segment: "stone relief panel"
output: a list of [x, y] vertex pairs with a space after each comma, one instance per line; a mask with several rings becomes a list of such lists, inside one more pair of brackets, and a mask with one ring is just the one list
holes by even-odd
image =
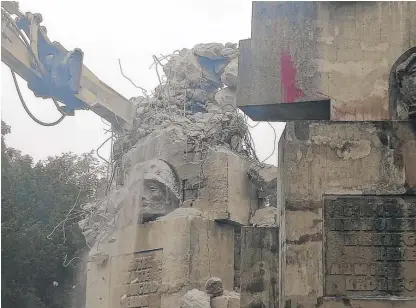
[[324, 206], [324, 251], [325, 281], [324, 292], [326, 296], [371, 297], [378, 296], [398, 296], [407, 297], [416, 295], [416, 197], [374, 196], [342, 196], [337, 197], [327, 197]]
[[162, 267], [163, 249], [159, 249], [148, 251], [141, 251], [130, 254], [116, 256], [112, 257], [111, 262], [112, 269], [111, 276], [112, 277], [111, 284], [112, 303], [111, 307], [118, 308], [136, 308], [140, 307], [159, 308], [161, 304], [161, 296], [160, 289], [162, 282]]

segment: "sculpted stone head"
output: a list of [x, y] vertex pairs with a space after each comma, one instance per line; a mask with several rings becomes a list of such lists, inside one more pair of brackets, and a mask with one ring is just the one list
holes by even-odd
[[179, 207], [180, 201], [180, 180], [175, 170], [171, 165], [164, 161], [159, 159], [155, 159], [147, 162], [140, 167], [143, 168], [141, 185], [144, 185], [140, 191], [139, 201], [138, 223], [144, 223], [155, 220], [159, 217], [166, 215]]

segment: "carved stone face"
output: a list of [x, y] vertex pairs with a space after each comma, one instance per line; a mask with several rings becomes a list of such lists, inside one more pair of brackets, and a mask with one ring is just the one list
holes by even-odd
[[180, 198], [179, 193], [180, 181], [175, 172], [166, 162], [159, 160], [154, 160], [147, 163], [145, 167], [142, 193], [140, 200], [139, 220], [138, 223], [144, 223], [155, 220], [159, 217], [166, 215], [179, 207]]

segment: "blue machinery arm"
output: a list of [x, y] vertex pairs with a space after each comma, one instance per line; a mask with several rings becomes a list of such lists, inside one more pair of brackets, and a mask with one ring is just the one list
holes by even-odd
[[[62, 103], [59, 109], [62, 114], [73, 115], [75, 110], [91, 110], [109, 122], [117, 129], [131, 129], [133, 122], [134, 112], [132, 103], [100, 80], [83, 63], [83, 52], [79, 49], [69, 51], [57, 42], [51, 42], [47, 36], [46, 28], [40, 25], [42, 18], [41, 14], [23, 13], [19, 11], [18, 3], [13, 1], [2, 1], [1, 50], [1, 60], [28, 83], [28, 87], [34, 92], [35, 96], [45, 98], [51, 98]], [[16, 15], [15, 19], [11, 15]]]

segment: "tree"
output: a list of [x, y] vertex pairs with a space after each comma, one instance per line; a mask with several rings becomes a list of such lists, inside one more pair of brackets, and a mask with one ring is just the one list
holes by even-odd
[[[85, 250], [85, 241], [77, 225], [82, 213], [80, 205], [93, 199], [97, 192], [97, 188], [104, 175], [102, 167], [92, 153], [78, 155], [67, 153], [34, 163], [33, 158], [5, 145], [4, 137], [10, 133], [10, 128], [2, 121], [1, 131], [2, 135], [2, 175], [2, 199], [2, 303], [5, 307], [38, 308], [59, 308], [69, 307], [70, 298], [73, 293], [77, 270], [81, 260], [76, 258], [68, 265], [69, 261], [75, 257], [80, 257]], [[58, 285], [54, 286], [54, 280]]]

